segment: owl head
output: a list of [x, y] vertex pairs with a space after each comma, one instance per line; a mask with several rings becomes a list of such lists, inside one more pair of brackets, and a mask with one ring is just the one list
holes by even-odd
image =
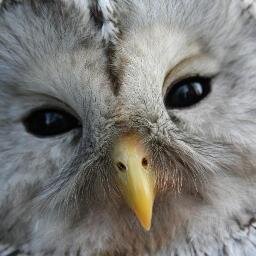
[[256, 57], [254, 5], [246, 12], [240, 0], [130, 1], [125, 0], [117, 1], [53, 1], [33, 0], [12, 1], [4, 0], [0, 12], [0, 218], [1, 242], [13, 244], [30, 252], [41, 252], [59, 255], [77, 253], [88, 255], [101, 252], [120, 253], [127, 255], [142, 255], [154, 253], [178, 241], [199, 240], [204, 237], [208, 242], [226, 235], [229, 231], [231, 224], [254, 214], [256, 199], [255, 187], [256, 123], [255, 80]]

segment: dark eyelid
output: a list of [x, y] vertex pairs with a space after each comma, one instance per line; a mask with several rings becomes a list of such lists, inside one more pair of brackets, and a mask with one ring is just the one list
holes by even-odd
[[54, 137], [67, 133], [72, 130], [82, 127], [82, 123], [75, 116], [68, 112], [62, 109], [60, 109], [45, 107], [47, 108], [37, 108], [32, 111], [24, 118], [22, 122], [27, 132], [32, 135], [39, 138], [43, 138]]
[[80, 115], [69, 105], [60, 99], [53, 96], [41, 93], [37, 93], [39, 94], [35, 94], [27, 96], [29, 101], [29, 98], [33, 98], [38, 97], [42, 100], [40, 101], [44, 102], [49, 101], [50, 103], [42, 103], [38, 104], [38, 106], [32, 108], [22, 115], [17, 119], [16, 119], [15, 123], [21, 122], [23, 120], [33, 112], [37, 110], [46, 109], [55, 109], [61, 111], [66, 111], [66, 112], [71, 114], [75, 117], [81, 122], [82, 121]]
[[64, 108], [62, 107], [57, 105], [51, 104], [43, 104], [30, 110], [24, 115], [21, 117], [20, 121], [22, 121], [27, 118], [33, 113], [37, 111], [48, 110], [53, 110], [53, 109], [60, 112], [66, 112], [68, 114], [72, 115], [81, 123], [82, 121], [78, 114], [74, 111], [73, 110], [73, 109], [66, 105], [68, 107]]
[[169, 69], [164, 78], [162, 91], [164, 96], [166, 92], [166, 91], [170, 85], [178, 82], [182, 80], [186, 79], [190, 77], [197, 77], [195, 76], [208, 77], [213, 79], [219, 74], [221, 70], [219, 61], [213, 56], [209, 55], [205, 55], [204, 53], [197, 53], [199, 54], [194, 54], [187, 57], [183, 59], [170, 69]]
[[[173, 81], [167, 88], [165, 94], [167, 94], [171, 90], [173, 86], [180, 83], [180, 82], [192, 79], [200, 78], [199, 79], [203, 76], [201, 76], [197, 73], [195, 74], [191, 74], [181, 77], [180, 78]], [[215, 81], [213, 80], [220, 74], [214, 74], [216, 75], [209, 76], [205, 76], [205, 78], [207, 78], [211, 80], [211, 81]]]
[[168, 94], [174, 85], [179, 84], [180, 82], [188, 80], [192, 78], [197, 78], [197, 77], [199, 78], [200, 77], [199, 74], [194, 74], [196, 75], [191, 74], [193, 75], [187, 75], [179, 78], [173, 81], [167, 88], [165, 94]]

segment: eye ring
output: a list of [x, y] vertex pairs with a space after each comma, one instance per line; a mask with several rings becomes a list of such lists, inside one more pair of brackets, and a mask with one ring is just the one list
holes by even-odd
[[27, 132], [37, 137], [43, 138], [56, 136], [61, 135], [75, 129], [82, 127], [81, 122], [72, 114], [66, 111], [59, 108], [49, 107], [43, 107], [35, 109], [28, 114], [25, 118], [23, 118], [22, 122]]
[[211, 91], [211, 82], [212, 78], [199, 76], [197, 75], [198, 76], [193, 76], [178, 80], [178, 81], [172, 83], [167, 89], [165, 93], [164, 99], [164, 103], [167, 109], [181, 109], [188, 108], [194, 105], [195, 105], [208, 96]]

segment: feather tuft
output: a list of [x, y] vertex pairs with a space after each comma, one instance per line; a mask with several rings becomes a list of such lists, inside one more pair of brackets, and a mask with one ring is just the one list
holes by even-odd
[[243, 9], [248, 10], [255, 19], [256, 17], [256, 0], [241, 0]]

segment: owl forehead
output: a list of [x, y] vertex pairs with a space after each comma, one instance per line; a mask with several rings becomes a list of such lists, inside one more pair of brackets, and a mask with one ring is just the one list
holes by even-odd
[[[237, 22], [242, 11], [241, 1], [217, 0], [213, 1], [203, 0], [167, 1], [163, 0], [157, 1], [149, 0], [147, 1], [136, 1], [128, 3], [129, 8], [125, 8], [127, 1], [120, 1], [123, 10], [128, 10], [127, 12], [123, 11], [119, 17], [121, 32], [121, 36], [116, 45], [116, 52], [113, 59], [117, 69], [119, 66], [125, 71], [120, 73], [122, 76], [129, 67], [131, 72], [138, 73], [140, 70], [137, 64], [149, 71], [151, 63], [155, 69], [156, 72], [157, 68], [164, 70], [174, 64], [185, 58], [202, 53], [212, 54], [218, 58], [222, 58], [225, 47], [235, 40], [239, 29]], [[121, 65], [123, 61], [126, 65]], [[135, 64], [136, 68], [131, 67]]]
[[175, 67], [176, 65], [184, 60], [199, 57], [202, 53], [200, 45], [197, 41], [189, 40], [186, 33], [184, 31], [177, 29], [170, 30], [160, 25], [153, 25], [136, 32], [132, 31], [118, 46], [118, 50], [114, 59], [114, 64], [120, 72], [120, 90], [127, 90], [131, 91], [130, 87], [136, 88], [136, 86], [141, 87], [140, 89], [144, 91], [148, 89], [150, 90], [157, 88], [161, 90], [162, 86], [158, 86], [159, 83], [162, 84], [169, 71]]
[[[62, 0], [57, 2], [62, 2], [69, 6], [76, 6], [82, 14], [82, 11], [88, 15], [89, 10], [96, 21], [100, 23], [100, 32], [103, 40], [108, 41], [116, 42], [122, 30], [128, 25], [134, 28], [139, 24], [148, 24], [159, 23], [168, 21], [177, 26], [179, 25], [183, 27], [189, 24], [191, 26], [187, 29], [195, 29], [194, 24], [200, 28], [204, 24], [206, 25], [220, 19], [221, 15], [224, 20], [227, 9], [234, 5], [238, 6], [238, 12], [247, 11], [256, 19], [256, 0], [237, 0], [233, 1], [227, 0], [216, 0], [212, 1], [208, 0], [188, 1], [190, 0], [180, 1], [175, 0], [171, 1], [162, 0], [156, 1], [151, 0], [145, 1], [140, 1], [122, 0], [118, 1], [114, 0]], [[26, 0], [0, 0], [0, 5], [14, 5], [18, 3], [27, 2]], [[134, 13], [139, 14], [139, 17], [135, 18]]]
[[35, 6], [31, 5], [32, 1], [25, 0], [23, 4], [8, 6], [1, 12], [0, 21], [0, 26], [1, 30], [0, 39], [3, 44], [0, 45], [0, 59], [1, 71], [0, 84], [5, 85], [8, 94], [13, 95], [31, 95], [35, 96], [39, 94], [56, 98], [70, 105], [79, 111], [82, 107], [74, 106], [77, 102], [83, 102], [86, 95], [91, 95], [98, 90], [94, 88], [100, 86], [104, 83], [106, 88], [107, 81], [104, 77], [105, 59], [100, 41], [92, 37], [94, 33], [92, 24], [89, 21], [90, 17], [89, 12], [82, 12], [74, 6], [67, 8], [58, 1], [54, 2], [41, 1], [37, 1]]
[[151, 0], [145, 1], [132, 1], [122, 0], [118, 1], [117, 16], [118, 23], [120, 28], [121, 40], [124, 34], [131, 31], [130, 28], [134, 31], [138, 30], [142, 27], [153, 26], [156, 24], [170, 28], [178, 28], [181, 30], [186, 30], [190, 35], [190, 37], [196, 37], [197, 35], [209, 37], [219, 37], [222, 32], [222, 40], [227, 36], [227, 29], [229, 35], [232, 31], [232, 28], [236, 27], [237, 20], [241, 19], [240, 15], [243, 13], [253, 13], [256, 9], [256, 0], [214, 0], [212, 1], [208, 0], [188, 1], [190, 0], [180, 1], [175, 0], [169, 1], [163, 0], [155, 1]]
[[58, 2], [60, 7], [62, 2], [64, 4], [68, 7], [69, 6], [75, 7], [81, 14], [85, 14], [88, 18], [90, 11], [91, 16], [95, 18], [96, 23], [100, 23], [100, 31], [101, 36], [104, 41], [112, 41], [116, 40], [119, 33], [119, 29], [117, 24], [118, 22], [116, 18], [117, 16], [117, 5], [115, 0], [59, 0], [55, 1], [55, 0], [50, 1], [34, 0], [29, 1], [27, 0], [0, 0], [0, 5], [2, 8], [6, 8], [10, 6], [14, 6], [18, 4], [28, 3], [29, 4], [36, 5], [39, 3], [52, 3]]
[[[199, 45], [197, 42], [196, 32], [200, 30], [207, 34], [213, 34], [214, 35], [219, 34], [220, 26], [214, 25], [215, 23], [222, 24], [223, 18], [226, 18], [226, 11], [230, 6], [228, 0], [224, 1], [218, 0], [212, 1], [198, 0], [195, 5], [192, 1], [187, 0], [181, 1], [169, 1], [163, 0], [155, 1], [151, 0], [145, 1], [121, 1], [101, 0], [97, 1], [77, 0], [67, 2], [74, 3], [79, 9], [79, 14], [83, 13], [89, 14], [87, 10], [98, 10], [97, 14], [99, 19], [102, 19], [102, 26], [99, 28], [102, 32], [102, 38], [106, 40], [116, 40], [118, 35], [122, 44], [118, 45], [119, 41], [115, 42], [118, 46], [116, 50], [117, 61], [114, 65], [118, 66], [118, 60], [121, 66], [129, 72], [139, 72], [128, 65], [126, 66], [120, 62], [137, 64], [142, 61], [141, 56], [146, 56], [146, 61], [151, 58], [151, 62], [142, 63], [144, 68], [149, 67], [150, 63], [158, 64], [154, 72], [161, 70], [162, 76], [169, 66], [187, 56], [195, 54], [199, 52]], [[51, 62], [51, 54], [59, 50], [60, 42], [67, 49], [72, 49], [68, 55], [56, 58], [60, 68], [66, 71], [72, 67], [71, 56], [73, 54], [75, 59], [83, 62], [83, 58], [78, 58], [79, 54], [84, 54], [80, 51], [78, 55], [74, 55], [72, 47], [83, 44], [83, 47], [93, 44], [88, 41], [83, 42], [78, 42], [77, 38], [82, 39], [86, 38], [90, 29], [81, 31], [74, 33], [76, 30], [75, 25], [81, 25], [81, 23], [74, 23], [73, 19], [67, 20], [67, 27], [74, 28], [66, 33], [67, 37], [62, 39], [61, 42], [55, 39], [46, 45], [53, 47], [53, 51], [45, 62], [44, 68], [47, 69], [47, 63]], [[45, 34], [41, 31], [34, 30], [34, 38], [41, 38], [46, 35], [46, 43], [48, 35], [52, 40], [52, 32], [48, 30], [49, 34]], [[45, 49], [39, 47], [34, 48], [35, 56], [45, 55]], [[26, 0], [3, 0], [7, 3], [30, 2]], [[85, 49], [86, 56], [90, 55], [90, 52], [95, 52], [95, 47]], [[86, 28], [89, 19], [89, 15], [85, 15], [88, 19], [82, 19]], [[92, 58], [87, 60], [88, 63], [97, 61], [98, 57], [95, 59]], [[118, 24], [118, 29], [112, 29]], [[121, 34], [117, 34], [120, 28]], [[28, 38], [21, 34], [24, 39]], [[40, 26], [45, 27], [42, 22]], [[81, 68], [79, 74], [83, 73]], [[36, 40], [40, 45], [40, 40]], [[146, 70], [153, 70], [149, 68]]]
[[[150, 0], [146, 1], [135, 1], [129, 4], [130, 9], [126, 8], [127, 12], [121, 13], [120, 17], [120, 21], [123, 31], [129, 31], [130, 26], [135, 30], [141, 27], [151, 26], [157, 24], [171, 28], [177, 28], [191, 30], [194, 34], [198, 28], [202, 28], [208, 25], [212, 26], [212, 23], [221, 19], [221, 18], [225, 18], [226, 11], [228, 7], [228, 0], [216, 0], [212, 1], [206, 0], [197, 0], [199, 1], [191, 0], [179, 1], [175, 0], [171, 1], [161, 0], [157, 1]], [[208, 31], [209, 34], [212, 31]]]

